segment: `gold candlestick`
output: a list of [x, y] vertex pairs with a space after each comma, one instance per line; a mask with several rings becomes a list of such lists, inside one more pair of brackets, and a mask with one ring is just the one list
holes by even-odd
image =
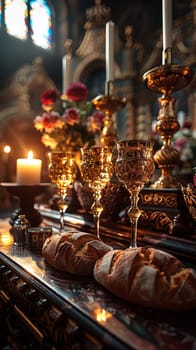
[[189, 67], [185, 66], [172, 65], [170, 62], [171, 60], [171, 52], [168, 54], [169, 60], [166, 60], [167, 64], [154, 68], [148, 71], [143, 75], [143, 79], [147, 87], [154, 92], [162, 94], [161, 98], [158, 99], [160, 108], [157, 120], [156, 129], [162, 140], [163, 146], [155, 153], [154, 158], [156, 164], [161, 171], [161, 177], [151, 186], [155, 188], [180, 188], [180, 184], [172, 174], [174, 168], [178, 162], [180, 155], [178, 151], [172, 147], [172, 139], [174, 134], [178, 131], [180, 126], [177, 119], [174, 106], [175, 100], [172, 96], [172, 92], [182, 89], [190, 83], [194, 74]]
[[108, 81], [110, 82], [106, 82], [105, 93], [105, 95], [100, 95], [93, 99], [92, 102], [97, 111], [98, 110], [105, 112], [104, 125], [102, 132], [100, 136], [101, 145], [104, 146], [113, 147], [115, 144], [117, 140], [117, 131], [114, 125], [112, 118], [113, 113], [114, 113], [121, 109], [125, 107], [126, 103], [126, 98], [122, 97], [115, 96], [114, 93], [114, 85], [113, 81]]

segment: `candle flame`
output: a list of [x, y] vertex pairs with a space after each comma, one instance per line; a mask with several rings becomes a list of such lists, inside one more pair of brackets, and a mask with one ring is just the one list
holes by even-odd
[[33, 159], [33, 153], [34, 152], [30, 151], [28, 153], [28, 159]]

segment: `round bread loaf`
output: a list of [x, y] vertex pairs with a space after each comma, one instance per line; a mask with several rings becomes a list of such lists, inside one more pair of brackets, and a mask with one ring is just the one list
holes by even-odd
[[46, 240], [43, 245], [42, 250], [42, 254], [48, 264], [59, 270], [73, 274], [82, 275], [92, 275], [95, 262], [100, 258], [106, 253], [113, 249], [108, 245], [107, 245], [102, 241], [95, 236], [91, 234], [82, 232], [74, 231], [69, 231], [53, 235]]
[[180, 261], [170, 254], [153, 248], [147, 248], [142, 247], [138, 248], [131, 248], [124, 250], [114, 250], [109, 252], [97, 261], [94, 267], [94, 276], [95, 280], [115, 295], [134, 303], [155, 308], [174, 310], [187, 310], [196, 307], [196, 271], [190, 268], [186, 268]]

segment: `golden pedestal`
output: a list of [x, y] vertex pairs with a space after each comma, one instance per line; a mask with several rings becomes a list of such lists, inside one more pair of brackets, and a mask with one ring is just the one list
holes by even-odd
[[102, 146], [107, 146], [111, 147], [115, 146], [115, 144], [117, 140], [117, 131], [115, 127], [114, 128], [114, 123], [112, 117], [114, 113], [125, 107], [126, 103], [126, 98], [122, 97], [115, 96], [113, 92], [114, 90], [114, 86], [112, 81], [106, 83], [106, 90], [105, 95], [100, 95], [93, 99], [92, 102], [97, 111], [98, 110], [105, 112], [104, 125], [102, 132], [100, 136], [100, 141]]
[[161, 171], [161, 177], [151, 186], [155, 188], [180, 188], [181, 186], [179, 182], [175, 178], [172, 173], [173, 170], [179, 160], [180, 155], [178, 151], [172, 147], [172, 139], [174, 134], [179, 130], [180, 126], [174, 109], [175, 100], [172, 96], [172, 92], [182, 89], [190, 83], [194, 75], [189, 67], [179, 66], [170, 64], [166, 64], [152, 69], [148, 71], [143, 75], [143, 79], [147, 87], [151, 90], [158, 93], [162, 93], [162, 97], [158, 99], [160, 108], [158, 117], [158, 121], [156, 125], [156, 129], [162, 140], [163, 146], [155, 153], [154, 158], [156, 164]]
[[179, 161], [180, 155], [178, 151], [172, 147], [172, 139], [174, 134], [178, 131], [180, 127], [175, 110], [175, 100], [171, 93], [184, 88], [190, 83], [193, 78], [194, 74], [189, 67], [174, 65], [171, 62], [171, 48], [162, 54], [164, 54], [163, 58], [164, 64], [148, 71], [143, 75], [143, 79], [148, 89], [163, 95], [158, 99], [159, 105], [159, 112], [157, 120], [156, 129], [162, 140], [162, 147], [155, 153], [154, 157], [155, 163], [161, 171], [161, 176], [151, 186], [151, 188], [144, 189], [141, 194], [141, 206], [143, 209], [143, 215], [141, 218], [141, 226], [149, 225], [153, 229], [176, 235], [183, 235], [196, 233], [196, 216], [192, 214], [190, 207], [196, 209], [196, 195], [194, 187], [189, 189], [189, 197], [187, 194], [187, 188], [182, 186], [173, 174], [173, 170]]

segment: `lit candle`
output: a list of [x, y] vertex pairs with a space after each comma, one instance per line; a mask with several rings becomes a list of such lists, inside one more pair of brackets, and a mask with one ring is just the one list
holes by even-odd
[[172, 0], [162, 0], [162, 16], [163, 34], [163, 51], [164, 51], [169, 48], [172, 48]]
[[113, 81], [114, 77], [114, 23], [111, 21], [110, 21], [106, 23], [106, 45], [105, 49], [106, 61], [106, 81]]
[[62, 62], [63, 68], [63, 93], [65, 93], [67, 89], [70, 85], [71, 68], [71, 53], [70, 55], [69, 53], [64, 56], [63, 57], [63, 64]]
[[17, 184], [24, 185], [36, 185], [40, 183], [41, 167], [42, 163], [40, 159], [33, 159], [33, 153], [31, 150], [28, 154], [28, 158], [22, 159], [17, 159], [17, 171], [16, 180]]

